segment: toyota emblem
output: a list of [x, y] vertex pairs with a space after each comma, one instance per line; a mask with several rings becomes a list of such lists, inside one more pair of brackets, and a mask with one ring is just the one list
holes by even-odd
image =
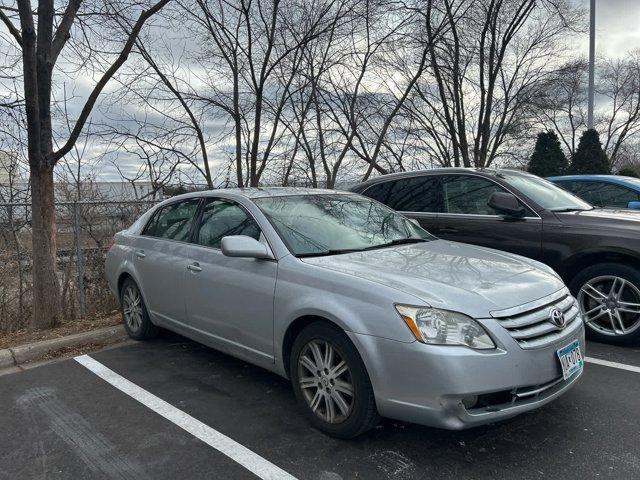
[[551, 322], [552, 323], [559, 328], [562, 329], [566, 326], [566, 320], [564, 314], [561, 310], [560, 310], [556, 308], [552, 309], [550, 313], [549, 318]]

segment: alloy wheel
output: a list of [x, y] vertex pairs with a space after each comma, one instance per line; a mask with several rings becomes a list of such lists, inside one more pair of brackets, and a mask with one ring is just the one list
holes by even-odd
[[640, 328], [640, 289], [631, 282], [618, 276], [608, 275], [599, 276], [588, 281], [583, 285], [578, 294], [578, 300], [585, 324], [590, 328], [602, 334], [612, 336], [626, 335]]
[[333, 345], [327, 341], [314, 339], [308, 342], [301, 351], [298, 360], [298, 376], [300, 388], [309, 407], [319, 418], [328, 423], [334, 424], [341, 423], [349, 417], [354, 405], [354, 388], [350, 370], [345, 360]]
[[142, 301], [139, 290], [130, 284], [126, 289], [123, 296], [123, 311], [124, 319], [127, 325], [132, 331], [137, 332], [141, 327], [143, 318]]

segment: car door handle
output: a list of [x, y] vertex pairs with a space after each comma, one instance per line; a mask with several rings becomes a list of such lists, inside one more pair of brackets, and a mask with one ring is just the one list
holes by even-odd
[[460, 231], [456, 228], [452, 227], [443, 227], [439, 229], [440, 234], [441, 233], [445, 233], [445, 234], [449, 233], [454, 234], [452, 233], [457, 233]]
[[193, 272], [201, 272], [202, 270], [202, 269], [197, 262], [194, 263], [187, 266], [187, 269]]
[[136, 252], [136, 257], [141, 259], [146, 257], [146, 255], [143, 250], [140, 250]]

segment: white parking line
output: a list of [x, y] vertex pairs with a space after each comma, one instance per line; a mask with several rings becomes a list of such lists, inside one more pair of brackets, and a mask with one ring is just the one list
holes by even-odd
[[600, 359], [592, 357], [585, 357], [585, 362], [601, 365], [619, 369], [633, 372], [640, 373], [640, 367], [636, 366], [619, 363]]
[[244, 467], [258, 477], [265, 480], [296, 480], [296, 478], [242, 445], [154, 395], [126, 379], [94, 359], [87, 355], [75, 357], [76, 361], [110, 384], [160, 415], [230, 458]]

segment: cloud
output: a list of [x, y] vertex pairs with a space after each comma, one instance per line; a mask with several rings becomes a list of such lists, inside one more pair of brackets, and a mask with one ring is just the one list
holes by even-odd
[[[617, 57], [624, 57], [630, 50], [640, 47], [640, 0], [596, 0], [596, 50], [598, 55]], [[585, 35], [583, 41], [579, 41], [579, 49], [586, 54], [588, 50], [588, 36]], [[577, 3], [586, 8], [589, 8], [590, 0], [577, 0]]]

